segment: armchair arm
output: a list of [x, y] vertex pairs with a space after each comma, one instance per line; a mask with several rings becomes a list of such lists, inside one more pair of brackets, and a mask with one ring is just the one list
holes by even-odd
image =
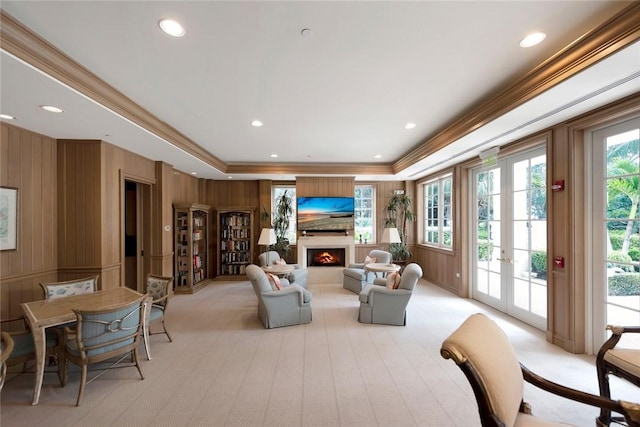
[[611, 337], [602, 345], [597, 355], [597, 359], [602, 359], [606, 351], [614, 348], [618, 343], [622, 337], [622, 334], [627, 333], [640, 333], [640, 326], [626, 326], [608, 325], [606, 330], [610, 330], [612, 333]]
[[4, 325], [9, 324], [16, 322], [22, 322], [22, 328], [17, 330], [17, 327], [9, 328], [14, 330], [5, 330], [5, 328], [3, 325], [2, 329], [4, 332], [8, 332], [10, 335], [24, 333], [31, 333], [29, 326], [25, 319], [22, 315], [21, 317], [12, 318], [8, 319], [4, 319], [0, 320], [0, 324]]
[[262, 295], [265, 304], [268, 304], [270, 300], [272, 303], [276, 303], [276, 301], [288, 299], [292, 298], [296, 298], [298, 304], [302, 306], [304, 299], [303, 289], [299, 285], [298, 287], [295, 283], [288, 286], [283, 286], [281, 290], [263, 292]]
[[553, 394], [588, 405], [610, 410], [622, 414], [625, 418], [629, 427], [640, 427], [640, 405], [634, 403], [622, 401], [616, 401], [597, 395], [592, 394], [567, 387], [548, 380], [534, 373], [521, 364], [521, 369], [523, 374], [524, 380], [537, 387]]
[[355, 268], [364, 269], [364, 263], [350, 263], [348, 267], [349, 268]]

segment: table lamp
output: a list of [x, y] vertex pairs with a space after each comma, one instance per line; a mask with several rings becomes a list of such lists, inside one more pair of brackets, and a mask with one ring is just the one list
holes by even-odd
[[[272, 228], [263, 228], [258, 241], [258, 245], [265, 245], [265, 253], [267, 250], [268, 246], [275, 244], [277, 240], [274, 229]], [[267, 260], [266, 263], [268, 267], [270, 264], [268, 257], [270, 256], [267, 252]]]

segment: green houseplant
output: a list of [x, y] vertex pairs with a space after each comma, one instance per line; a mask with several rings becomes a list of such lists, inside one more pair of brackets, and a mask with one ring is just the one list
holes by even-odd
[[407, 242], [407, 228], [409, 223], [415, 222], [416, 216], [412, 207], [413, 202], [409, 196], [403, 193], [399, 194], [394, 192], [385, 209], [385, 217], [384, 228], [394, 227], [398, 229], [402, 242], [390, 244], [390, 251], [394, 260], [403, 261], [408, 260], [411, 256]]
[[294, 212], [294, 198], [291, 196], [286, 189], [281, 195], [276, 198], [274, 207], [272, 227], [273, 227], [277, 241], [272, 247], [272, 249], [278, 252], [282, 258], [286, 257], [290, 251], [290, 243], [288, 237], [290, 219]]

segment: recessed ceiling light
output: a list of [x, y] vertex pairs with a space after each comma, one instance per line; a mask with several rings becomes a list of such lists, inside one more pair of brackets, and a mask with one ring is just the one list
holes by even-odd
[[167, 34], [174, 37], [181, 37], [185, 35], [185, 31], [183, 27], [176, 21], [169, 19], [161, 19], [158, 23], [159, 27]]
[[382, 157], [382, 155], [378, 154], [377, 154], [373, 157], [377, 159]]
[[269, 156], [272, 158], [277, 158], [278, 156], [279, 155], [274, 153]]
[[546, 34], [541, 32], [536, 32], [528, 35], [520, 42], [520, 46], [524, 48], [531, 47], [536, 45], [543, 41], [546, 37]]
[[251, 125], [255, 127], [259, 127], [263, 126], [263, 123], [259, 120], [253, 120], [251, 123]]
[[61, 108], [53, 106], [47, 105], [40, 105], [40, 108], [46, 111], [54, 113], [62, 113], [63, 111]]
[[228, 176], [227, 179], [232, 179], [233, 177], [232, 176]]
[[15, 117], [10, 115], [4, 114], [0, 114], [0, 119], [10, 120], [14, 120], [15, 118]]
[[408, 122], [410, 123], [406, 123], [404, 127], [406, 128], [404, 129], [412, 129], [416, 127], [416, 124], [414, 123]]
[[192, 175], [197, 175], [197, 172], [191, 172]]
[[305, 28], [301, 30], [301, 35], [306, 38], [309, 38], [313, 36], [313, 32], [312, 30], [308, 28]]

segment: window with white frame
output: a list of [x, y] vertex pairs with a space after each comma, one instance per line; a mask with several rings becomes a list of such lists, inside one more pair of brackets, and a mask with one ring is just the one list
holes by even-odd
[[354, 237], [357, 243], [371, 243], [375, 242], [375, 189], [373, 185], [355, 185], [355, 192], [354, 206], [355, 214], [355, 224]]
[[452, 248], [453, 235], [452, 228], [452, 175], [447, 175], [423, 184], [424, 204], [424, 227], [423, 242], [426, 244], [449, 249]]
[[273, 185], [272, 188], [272, 202], [271, 213], [275, 212], [275, 204], [279, 197], [286, 191], [288, 196], [292, 198], [293, 202], [293, 212], [290, 219], [289, 224], [289, 229], [287, 235], [290, 244], [296, 244], [297, 229], [296, 194], [296, 187], [292, 185]]

